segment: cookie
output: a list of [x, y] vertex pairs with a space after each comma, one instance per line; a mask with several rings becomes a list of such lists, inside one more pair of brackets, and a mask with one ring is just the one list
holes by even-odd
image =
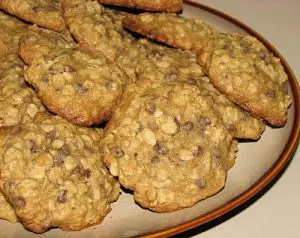
[[209, 25], [205, 23], [199, 19], [187, 19], [177, 15], [162, 13], [164, 14], [152, 13], [144, 13], [137, 15], [130, 15], [126, 16], [123, 20], [123, 24], [125, 28], [129, 29], [134, 32], [144, 35], [150, 38], [177, 48], [188, 50], [191, 50], [195, 52], [201, 49], [206, 45], [208, 41], [213, 38], [217, 31]]
[[27, 32], [22, 35], [19, 40], [19, 47], [18, 52], [19, 54], [26, 64], [32, 64], [36, 60], [46, 55], [52, 51], [58, 49], [70, 48], [74, 48], [76, 45], [71, 36], [66, 33], [65, 34], [37, 27], [38, 26], [34, 26], [29, 28]]
[[141, 0], [99, 0], [100, 3], [113, 5], [139, 9], [150, 11], [161, 12], [167, 12], [174, 13], [181, 12], [183, 7], [183, 3], [182, 0], [159, 0], [155, 1]]
[[39, 98], [47, 106], [49, 110], [61, 116], [71, 122], [75, 124], [87, 126], [100, 123], [104, 120], [108, 120], [122, 92], [124, 84], [129, 83], [129, 79], [119, 68], [116, 64], [107, 60], [105, 56], [101, 54], [97, 54], [81, 49], [76, 48], [72, 49], [66, 49], [54, 51], [42, 58], [34, 62], [28, 68], [25, 73], [26, 79], [36, 90]]
[[237, 144], [225, 127], [220, 117], [206, 98], [201, 96], [199, 89], [195, 86], [184, 83], [170, 84], [147, 88], [147, 83], [141, 81], [137, 84], [128, 86], [122, 97], [121, 101], [105, 129], [105, 135], [101, 146], [104, 153], [103, 157], [112, 175], [118, 177], [120, 182], [124, 187], [133, 191], [135, 201], [143, 207], [158, 212], [168, 212], [192, 206], [197, 202], [220, 191], [224, 185], [227, 172], [234, 164], [236, 148]]
[[204, 76], [204, 72], [197, 62], [195, 54], [191, 53], [191, 52], [170, 48], [156, 44], [145, 39], [139, 39], [136, 43], [128, 47], [117, 57], [115, 61], [134, 81], [147, 79], [153, 82], [161, 83], [165, 83], [183, 81], [189, 81], [199, 79]]
[[1, 58], [8, 54], [16, 53], [18, 48], [18, 43], [19, 39], [23, 32], [27, 29], [27, 25], [22, 22], [19, 20], [1, 11], [0, 12], [0, 56]]
[[71, 33], [80, 45], [93, 51], [98, 51], [103, 53], [107, 57], [112, 60], [130, 44], [133, 38], [133, 37], [122, 28], [121, 20], [125, 14], [119, 11], [110, 10], [106, 9], [96, 1], [75, 0], [64, 0], [63, 3], [64, 14], [67, 25]]
[[80, 230], [86, 227], [98, 224], [111, 209], [109, 204], [119, 197], [119, 185], [108, 172], [100, 159], [99, 144], [103, 134], [101, 129], [83, 128], [73, 125], [60, 118], [41, 113], [37, 115], [34, 122], [20, 125], [13, 128], [0, 128], [0, 134], [5, 140], [1, 140], [0, 153], [1, 189], [8, 201], [12, 206], [20, 222], [28, 229], [38, 233], [43, 232], [51, 228], [58, 227], [66, 231]]
[[17, 222], [17, 218], [15, 213], [13, 209], [9, 203], [6, 200], [2, 193], [0, 191], [0, 219], [3, 219], [14, 223]]
[[65, 29], [65, 24], [62, 12], [61, 5], [61, 0], [0, 0], [0, 9], [1, 9], [24, 20], [55, 31], [61, 31]]
[[228, 131], [236, 138], [248, 139], [257, 140], [261, 135], [264, 131], [266, 126], [262, 120], [254, 117], [248, 112], [244, 110], [232, 102], [228, 99], [213, 86], [208, 77], [204, 76], [199, 80], [196, 81], [199, 88], [202, 94], [210, 98], [213, 108], [220, 114], [225, 125]]
[[[28, 122], [32, 121], [36, 113], [46, 110], [37, 97], [33, 89], [29, 88], [24, 79], [23, 62], [19, 59], [17, 55], [13, 54], [11, 55], [5, 56], [5, 63], [1, 64], [0, 71], [0, 127], [7, 126], [12, 126], [17, 125], [21, 123]], [[4, 70], [3, 66], [7, 67]]]
[[198, 53], [198, 63], [202, 66], [209, 76], [212, 82], [216, 88], [232, 101], [251, 113], [252, 114], [265, 120], [270, 124], [274, 126], [280, 126], [284, 125], [287, 119], [287, 112], [288, 108], [291, 103], [291, 99], [288, 95], [288, 78], [279, 59], [275, 57], [266, 47], [255, 38], [251, 36], [236, 33], [230, 34], [223, 33], [216, 36], [214, 41], [211, 41], [209, 45]]

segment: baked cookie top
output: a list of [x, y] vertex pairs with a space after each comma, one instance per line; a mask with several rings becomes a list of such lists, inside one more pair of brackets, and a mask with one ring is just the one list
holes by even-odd
[[144, 0], [99, 0], [100, 3], [108, 4], [127, 7], [129, 8], [133, 8], [151, 11], [160, 12], [174, 12], [174, 13], [182, 11], [183, 5], [183, 4], [182, 0], [158, 0], [154, 1]]
[[102, 137], [102, 130], [98, 129], [77, 127], [60, 118], [41, 113], [37, 115], [34, 122], [20, 125], [12, 128], [0, 128], [0, 172], [1, 189], [5, 196], [16, 212], [18, 218], [27, 229], [36, 232], [43, 232], [53, 227], [57, 227], [67, 230], [79, 230], [92, 225], [98, 224], [111, 209], [109, 204], [119, 198], [119, 185], [108, 172], [100, 159], [99, 144]]
[[27, 25], [22, 22], [19, 20], [1, 11], [0, 12], [0, 58], [4, 57], [4, 55], [11, 54], [17, 52], [19, 39], [23, 32], [27, 29]]
[[78, 42], [81, 47], [85, 47], [91, 50], [102, 52], [107, 57], [112, 60], [124, 49], [131, 43], [133, 37], [122, 28], [121, 20], [126, 13], [122, 13], [117, 11], [105, 9], [103, 6], [96, 1], [76, 0], [64, 0], [63, 3], [64, 14], [67, 25], [71, 33]]
[[65, 29], [65, 23], [63, 17], [61, 6], [61, 0], [0, 0], [0, 9], [1, 9], [26, 21], [28, 21], [43, 27], [53, 30], [57, 31], [61, 31]]
[[25, 81], [24, 76], [23, 67], [23, 63], [16, 54], [4, 56], [4, 62], [0, 68], [0, 127], [7, 126], [13, 126], [21, 123], [28, 122], [32, 121], [37, 112], [40, 112], [45, 110], [39, 99], [37, 97], [33, 89], [29, 88]]
[[60, 33], [35, 26], [33, 26], [28, 28], [28, 29], [20, 38], [19, 43], [19, 47], [18, 52], [19, 54], [26, 64], [32, 64], [36, 60], [56, 49], [73, 48], [76, 46], [75, 42], [73, 41], [71, 36], [66, 32], [64, 33]]
[[255, 38], [251, 36], [236, 33], [230, 34], [223, 33], [217, 35], [214, 41], [211, 41], [208, 46], [198, 53], [198, 62], [206, 71], [215, 87], [220, 91], [226, 95], [229, 99], [254, 115], [262, 118], [272, 125], [276, 126], [280, 126], [284, 125], [287, 119], [287, 109], [291, 103], [291, 99], [288, 95], [288, 78], [279, 59], [275, 57], [266, 47]]
[[75, 124], [87, 126], [94, 124], [98, 124], [105, 120], [109, 119], [113, 109], [118, 101], [123, 89], [124, 83], [129, 83], [129, 79], [119, 68], [116, 64], [107, 60], [105, 56], [101, 54], [95, 54], [89, 51], [76, 48], [74, 49], [66, 49], [54, 51], [30, 65], [26, 71], [26, 80], [37, 90], [39, 99], [47, 106], [49, 110], [54, 112], [71, 122]]
[[199, 89], [195, 86], [184, 83], [168, 84], [147, 87], [147, 83], [141, 81], [136, 84], [128, 86], [122, 97], [118, 106], [115, 111], [111, 120], [105, 129], [105, 136], [102, 142], [104, 160], [108, 166], [112, 175], [118, 177], [121, 184], [134, 192], [134, 198], [141, 206], [157, 212], [169, 212], [194, 205], [198, 201], [218, 192], [224, 185], [227, 172], [234, 164], [236, 148], [236, 142], [226, 129], [218, 113], [212, 107], [209, 101], [199, 93]]
[[228, 99], [213, 86], [208, 77], [204, 76], [199, 80], [197, 80], [197, 84], [202, 94], [210, 98], [213, 108], [220, 114], [225, 125], [227, 129], [234, 137], [239, 138], [257, 140], [261, 135], [265, 129], [265, 125], [263, 120], [253, 117], [250, 113], [244, 110], [232, 102]]
[[134, 81], [147, 79], [154, 82], [162, 83], [166, 83], [180, 81], [185, 81], [191, 79], [199, 79], [205, 74], [197, 62], [195, 55], [191, 52], [170, 48], [156, 44], [146, 39], [141, 39], [136, 42], [137, 43], [124, 49], [122, 53], [115, 59], [117, 63]]
[[208, 41], [212, 39], [216, 33], [216, 30], [206, 23], [199, 19], [188, 19], [177, 15], [164, 13], [160, 14], [156, 13], [144, 13], [137, 15], [130, 15], [126, 16], [123, 20], [123, 26], [128, 29], [132, 31], [146, 36], [150, 38], [177, 48], [188, 50], [197, 51], [204, 47]]

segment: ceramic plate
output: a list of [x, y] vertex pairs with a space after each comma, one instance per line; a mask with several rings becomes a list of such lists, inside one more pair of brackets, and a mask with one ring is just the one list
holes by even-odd
[[293, 103], [289, 110], [288, 121], [285, 127], [277, 129], [267, 128], [261, 138], [258, 142], [247, 142], [239, 143], [239, 149], [235, 165], [229, 172], [225, 187], [221, 192], [214, 196], [198, 203], [193, 207], [175, 212], [163, 214], [154, 213], [141, 208], [135, 204], [132, 195], [123, 192], [118, 201], [112, 205], [112, 210], [107, 216], [101, 224], [84, 230], [79, 232], [65, 232], [58, 229], [54, 229], [41, 235], [37, 235], [25, 230], [21, 224], [14, 224], [4, 221], [0, 221], [0, 237], [19, 237], [26, 238], [39, 236], [40, 237], [70, 237], [74, 238], [79, 237], [127, 237], [144, 235], [145, 236], [164, 236], [178, 233], [183, 231], [205, 223], [218, 217], [241, 205], [252, 197], [273, 180], [278, 173], [284, 168], [296, 146], [299, 135], [299, 87], [296, 79], [287, 63], [274, 47], [253, 30], [237, 20], [225, 14], [210, 8], [186, 0], [183, 14], [187, 17], [200, 18], [211, 24], [219, 30], [226, 32], [241, 32], [255, 36], [267, 46], [277, 57], [281, 58], [282, 62], [289, 77], [290, 87], [290, 95], [293, 99]]

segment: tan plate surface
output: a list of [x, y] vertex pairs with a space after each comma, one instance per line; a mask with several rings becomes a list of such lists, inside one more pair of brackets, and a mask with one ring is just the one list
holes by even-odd
[[112, 212], [108, 214], [103, 223], [97, 226], [89, 228], [79, 232], [64, 232], [58, 229], [54, 229], [41, 235], [37, 235], [27, 231], [19, 224], [11, 224], [5, 221], [0, 221], [0, 237], [52, 237], [126, 237], [142, 235], [146, 234], [152, 237], [164, 236], [178, 233], [202, 224], [214, 219], [228, 212], [251, 198], [273, 180], [277, 174], [281, 171], [288, 161], [297, 145], [300, 130], [299, 119], [299, 87], [296, 79], [287, 63], [273, 46], [264, 39], [257, 33], [242, 23], [222, 13], [207, 7], [186, 0], [184, 15], [188, 17], [197, 17], [202, 19], [213, 25], [221, 31], [229, 31], [242, 32], [253, 35], [260, 39], [277, 57], [281, 58], [285, 68], [289, 76], [290, 88], [290, 94], [293, 99], [293, 104], [289, 111], [288, 122], [284, 128], [276, 129], [267, 128], [261, 139], [257, 142], [244, 143], [240, 143], [238, 155], [235, 166], [230, 170], [225, 188], [215, 196], [198, 203], [194, 207], [171, 213], [163, 214], [159, 214], [148, 211], [141, 208], [135, 204], [130, 194], [123, 193], [120, 198], [112, 207]]

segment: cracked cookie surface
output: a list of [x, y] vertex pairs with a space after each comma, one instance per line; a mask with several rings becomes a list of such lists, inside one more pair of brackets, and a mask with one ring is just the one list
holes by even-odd
[[183, 4], [182, 0], [158, 0], [154, 1], [144, 0], [99, 0], [100, 3], [109, 4], [119, 6], [124, 6], [124, 7], [140, 9], [149, 11], [162, 12], [172, 12], [174, 13], [179, 12], [183, 9]]
[[214, 36], [217, 32], [211, 26], [199, 19], [189, 19], [172, 14], [143, 13], [138, 15], [130, 15], [126, 16], [123, 20], [123, 24], [125, 28], [129, 29], [134, 32], [144, 35], [150, 38], [177, 48], [188, 50], [197, 51], [204, 47]]
[[207, 47], [198, 53], [198, 63], [202, 66], [209, 76], [212, 82], [216, 88], [232, 101], [251, 113], [256, 116], [262, 118], [272, 125], [276, 126], [280, 126], [284, 125], [287, 119], [287, 112], [288, 108], [291, 103], [291, 99], [288, 95], [288, 78], [279, 59], [275, 57], [266, 47], [255, 38], [251, 36], [236, 33], [230, 34], [223, 33], [217, 35], [214, 41], [211, 41]]
[[37, 115], [34, 122], [20, 125], [12, 128], [1, 128], [0, 157], [1, 189], [16, 212], [18, 218], [27, 229], [36, 232], [43, 232], [53, 227], [58, 227], [64, 230], [80, 230], [86, 227], [98, 224], [111, 209], [109, 204], [119, 197], [119, 185], [108, 172], [100, 159], [99, 144], [103, 134], [102, 129], [84, 128], [73, 125], [60, 118], [41, 113]]
[[61, 0], [0, 0], [0, 8], [7, 12], [20, 18], [26, 21], [28, 21], [43, 27], [57, 31], [61, 31], [65, 29], [65, 23], [63, 17], [61, 6]]
[[105, 136], [102, 142], [103, 155], [112, 175], [117, 176], [121, 184], [134, 192], [134, 198], [141, 206], [157, 212], [168, 212], [192, 206], [199, 201], [218, 192], [224, 185], [227, 172], [234, 164], [235, 155], [237, 143], [226, 129], [218, 114], [212, 107], [207, 99], [201, 96], [197, 87], [183, 83], [173, 84], [168, 84], [147, 88], [147, 83], [139, 82], [139, 85], [130, 85], [125, 92], [111, 120], [105, 129]]
[[97, 54], [81, 49], [75, 48], [73, 49], [66, 49], [54, 51], [29, 66], [25, 73], [26, 79], [37, 91], [39, 97], [44, 104], [52, 111], [73, 123], [86, 126], [94, 124], [98, 124], [105, 120], [109, 119], [113, 109], [122, 93], [124, 84], [129, 82], [128, 77], [121, 71], [117, 65], [109, 61], [101, 54]]

